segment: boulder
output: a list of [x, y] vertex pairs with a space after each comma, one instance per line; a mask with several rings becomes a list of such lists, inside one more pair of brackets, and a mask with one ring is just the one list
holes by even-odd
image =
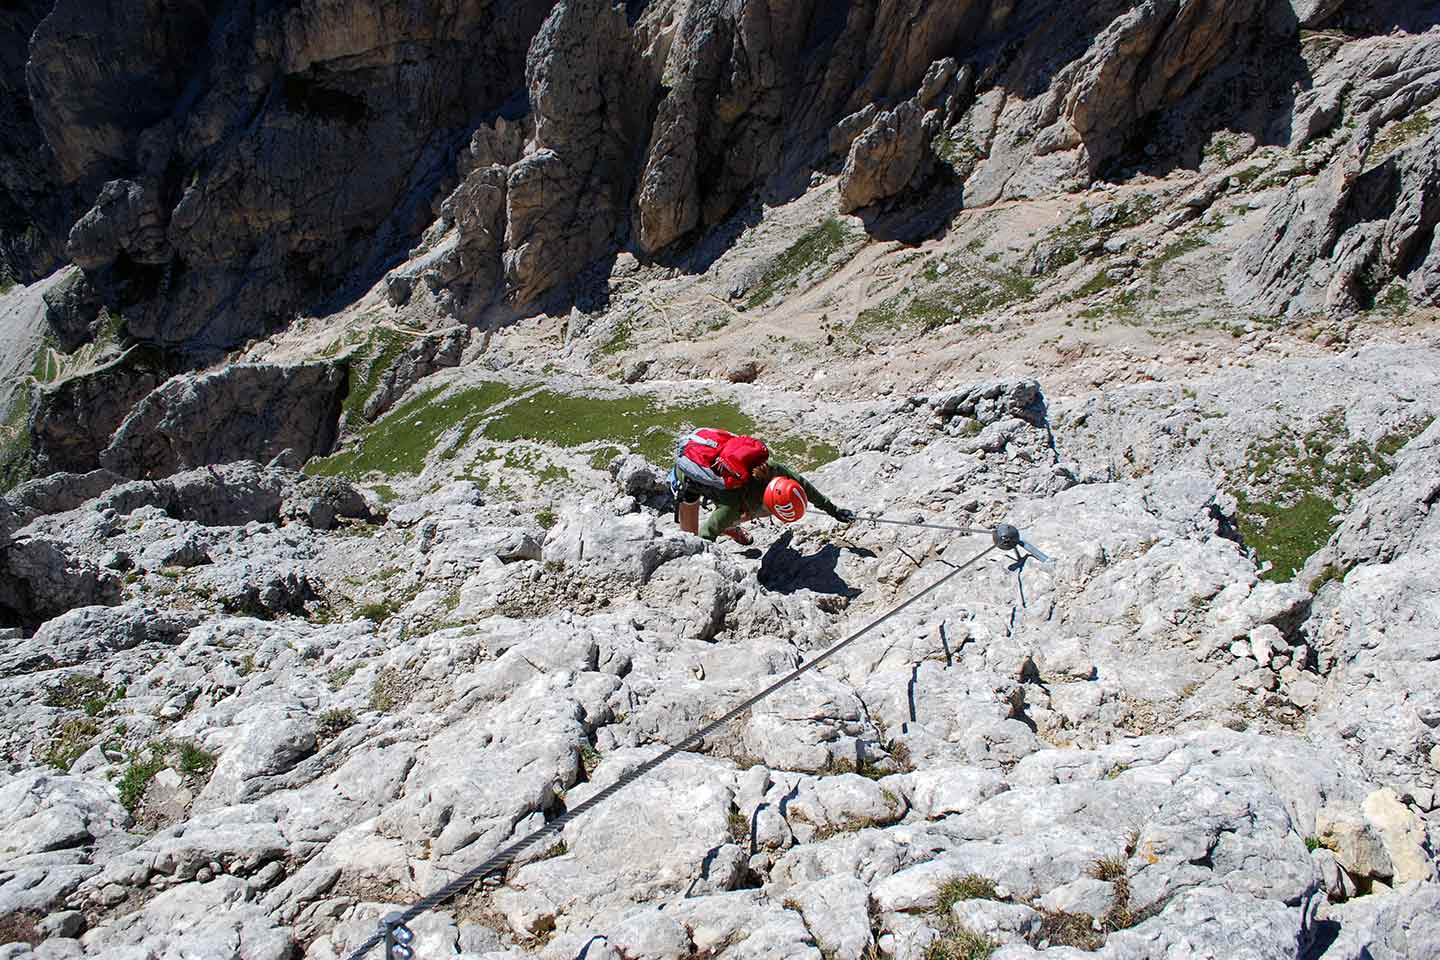
[[245, 459], [267, 461], [286, 449], [293, 449], [302, 460], [328, 453], [335, 440], [341, 398], [346, 382], [343, 368], [327, 362], [286, 366], [263, 364], [234, 364], [210, 373], [188, 374], [172, 378], [144, 398], [124, 420], [99, 458], [103, 467], [131, 478], [158, 478], [203, 465]]
[[934, 164], [929, 140], [934, 131], [927, 126], [922, 109], [915, 102], [907, 101], [890, 110], [881, 112], [851, 144], [839, 184], [841, 213], [850, 213], [898, 196], [906, 190], [922, 184]]

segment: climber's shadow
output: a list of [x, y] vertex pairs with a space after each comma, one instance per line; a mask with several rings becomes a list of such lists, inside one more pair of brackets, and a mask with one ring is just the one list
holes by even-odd
[[801, 590], [852, 598], [862, 592], [848, 583], [838, 574], [837, 567], [843, 551], [865, 558], [873, 558], [876, 554], [867, 548], [837, 545], [829, 542], [812, 554], [804, 555], [793, 546], [794, 531], [787, 531], [764, 552], [758, 574], [759, 583], [769, 590], [781, 593], [793, 593]]

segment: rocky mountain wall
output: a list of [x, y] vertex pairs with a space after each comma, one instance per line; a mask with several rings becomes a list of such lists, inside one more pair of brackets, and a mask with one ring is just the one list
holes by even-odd
[[[903, 147], [860, 154], [852, 207], [887, 203], [935, 185], [931, 140], [948, 142], [969, 160], [939, 179], [963, 181], [967, 206], [1087, 185], [1112, 163], [1195, 164], [1205, 136], [1227, 124], [1271, 138], [1292, 125], [1294, 96], [1313, 86], [1296, 31], [1334, 17], [1341, 4], [1148, 0], [1143, 4], [880, 0], [840, 4], [712, 0], [619, 5], [601, 0], [508, 3], [448, 0], [405, 6], [382, 0], [275, 8], [218, 2], [117, 1], [102, 7], [65, 0], [39, 21], [33, 3], [8, 11], [6, 88], [17, 105], [6, 147], [7, 205], [54, 257], [63, 247], [141, 341], [220, 349], [288, 322], [295, 312], [354, 294], [399, 259], [411, 258], [390, 284], [393, 300], [407, 302], [420, 278], [450, 314], [471, 320], [494, 308], [529, 310], [592, 262], [620, 250], [673, 259], [757, 198], [775, 202], [795, 195], [815, 169], [845, 161], [852, 145], [895, 125], [882, 114], [910, 102], [925, 122], [906, 121]], [[23, 90], [16, 40], [36, 20], [28, 47]], [[55, 207], [72, 194], [79, 202], [69, 219]]]

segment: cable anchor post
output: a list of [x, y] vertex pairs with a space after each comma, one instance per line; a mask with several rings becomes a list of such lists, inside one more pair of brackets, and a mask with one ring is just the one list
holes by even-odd
[[403, 922], [403, 912], [394, 912], [384, 917], [380, 922], [381, 932], [384, 938], [385, 952], [385, 960], [413, 960], [415, 953], [413, 948], [414, 934]]

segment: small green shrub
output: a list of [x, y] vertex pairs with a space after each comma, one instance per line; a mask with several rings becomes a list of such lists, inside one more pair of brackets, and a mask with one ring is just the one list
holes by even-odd
[[327, 684], [332, 691], [337, 691], [346, 685], [358, 670], [358, 665], [351, 665], [332, 669], [327, 675]]
[[359, 617], [363, 619], [368, 619], [377, 624], [382, 624], [397, 612], [390, 600], [385, 601], [369, 602], [362, 605], [356, 611]]
[[132, 815], [137, 811], [152, 780], [164, 768], [163, 749], [152, 748], [149, 758], [134, 753], [117, 786], [121, 803]]
[[324, 741], [333, 738], [355, 723], [356, 718], [353, 710], [349, 708], [333, 708], [325, 711], [320, 715], [316, 734]]
[[552, 529], [558, 521], [558, 517], [553, 509], [546, 508], [536, 513], [536, 522], [544, 529]]
[[217, 761], [216, 755], [190, 742], [183, 742], [178, 745], [179, 759], [178, 768], [181, 772], [198, 775], [208, 774], [215, 768]]
[[371, 688], [369, 703], [371, 709], [380, 712], [388, 712], [408, 703], [412, 695], [408, 679], [394, 668], [387, 667], [381, 669], [377, 674]]
[[1000, 945], [987, 937], [960, 925], [952, 925], [947, 931], [928, 945], [924, 954], [924, 960], [987, 960]]
[[977, 874], [970, 874], [951, 878], [941, 883], [937, 891], [936, 912], [947, 916], [955, 903], [970, 900], [993, 900], [997, 898], [996, 886], [993, 880]]
[[53, 741], [39, 759], [43, 762], [63, 772], [68, 772], [76, 760], [90, 748], [99, 732], [99, 727], [92, 718], [69, 718], [58, 724], [52, 734]]
[[1092, 918], [1088, 914], [1044, 911], [1041, 915], [1040, 931], [1033, 935], [1033, 943], [1047, 943], [1051, 946], [1064, 946], [1086, 951], [1095, 951], [1103, 946], [1106, 938], [1104, 932], [1095, 929]]

